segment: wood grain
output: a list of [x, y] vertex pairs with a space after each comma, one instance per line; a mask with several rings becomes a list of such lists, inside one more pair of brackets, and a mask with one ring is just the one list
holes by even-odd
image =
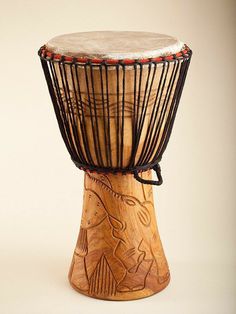
[[[137, 299], [149, 296], [164, 289], [169, 284], [170, 276], [168, 266], [164, 253], [158, 231], [153, 203], [152, 186], [142, 184], [135, 180], [131, 174], [122, 175], [86, 173], [84, 180], [84, 200], [80, 231], [72, 261], [69, 276], [70, 283], [76, 290], [91, 297], [110, 300], [128, 300]], [[146, 179], [151, 179], [151, 171], [146, 171], [140, 175]]]

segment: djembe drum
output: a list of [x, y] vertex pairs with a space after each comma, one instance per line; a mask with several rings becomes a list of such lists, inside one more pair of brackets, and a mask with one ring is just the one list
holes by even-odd
[[[92, 297], [113, 300], [126, 300], [142, 298], [153, 294], [166, 287], [170, 279], [169, 269], [163, 250], [157, 227], [153, 201], [152, 185], [160, 185], [162, 181], [159, 163], [170, 136], [191, 57], [191, 50], [180, 41], [172, 37], [155, 33], [135, 32], [86, 32], [59, 36], [54, 38], [39, 50], [39, 54], [62, 137], [73, 161], [78, 168], [85, 171], [84, 184], [84, 202], [80, 230], [69, 274], [70, 283], [77, 291]], [[157, 173], [157, 182], [151, 176], [152, 168]]]

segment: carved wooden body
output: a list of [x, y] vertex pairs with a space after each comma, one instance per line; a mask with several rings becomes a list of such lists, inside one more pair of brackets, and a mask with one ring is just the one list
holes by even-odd
[[[132, 175], [86, 173], [84, 180], [84, 203], [80, 230], [69, 274], [70, 283], [77, 291], [92, 297], [111, 300], [131, 300], [149, 296], [163, 289], [168, 285], [170, 277], [168, 266], [163, 250], [157, 227], [153, 202], [152, 186], [142, 184], [135, 180]], [[151, 171], [146, 171], [140, 175], [146, 179], [151, 179]]]

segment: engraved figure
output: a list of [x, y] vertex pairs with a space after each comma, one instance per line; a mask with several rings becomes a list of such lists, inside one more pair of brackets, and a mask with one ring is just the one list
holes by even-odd
[[[161, 241], [155, 241], [157, 236], [155, 227], [151, 223], [151, 217], [149, 211], [153, 206], [151, 202], [147, 201], [141, 202], [135, 197], [118, 193], [113, 190], [110, 182], [107, 176], [99, 176], [98, 178], [90, 174], [86, 174], [85, 183], [85, 192], [98, 197], [97, 193], [88, 187], [87, 180], [92, 180], [102, 188], [102, 199], [103, 207], [106, 211], [107, 217], [111, 226], [113, 237], [118, 240], [114, 248], [113, 254], [122, 264], [125, 270], [124, 277], [118, 282], [117, 291], [131, 291], [143, 289], [145, 285], [145, 280], [154, 260], [157, 267], [157, 279], [159, 283], [161, 283], [168, 279], [168, 275], [167, 262], [165, 271], [163, 274], [159, 272], [159, 269], [164, 269], [159, 265], [161, 258], [155, 253], [163, 247], [156, 247]], [[109, 206], [105, 203], [112, 198], [116, 207]], [[137, 222], [138, 228], [133, 228], [133, 221]], [[125, 214], [129, 211], [129, 215]], [[133, 234], [132, 238], [129, 237]]]

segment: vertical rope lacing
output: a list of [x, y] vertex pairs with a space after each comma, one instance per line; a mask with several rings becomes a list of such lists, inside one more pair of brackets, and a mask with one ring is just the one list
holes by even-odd
[[[159, 163], [168, 143], [173, 126], [192, 54], [189, 48], [175, 55], [153, 59], [141, 60], [85, 60], [57, 55], [47, 52], [43, 46], [39, 51], [41, 62], [54, 108], [60, 131], [68, 151], [76, 166], [86, 171], [92, 171], [108, 173], [133, 173], [135, 178], [142, 183], [159, 185], [163, 182]], [[139, 176], [139, 172], [152, 169], [156, 172], [158, 180], [145, 180]], [[127, 141], [130, 136], [129, 146]]]

